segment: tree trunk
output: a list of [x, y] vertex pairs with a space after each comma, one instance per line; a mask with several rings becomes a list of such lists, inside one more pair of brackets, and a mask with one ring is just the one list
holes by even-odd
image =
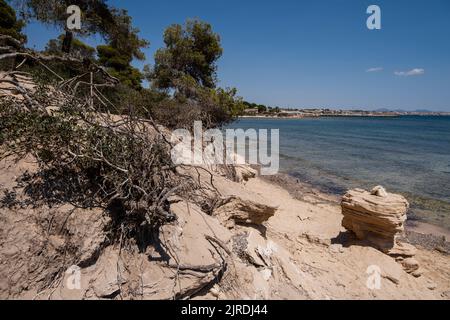
[[71, 31], [67, 30], [66, 31], [62, 44], [62, 52], [67, 53], [65, 54], [70, 54], [71, 50], [73, 37], [73, 33]]

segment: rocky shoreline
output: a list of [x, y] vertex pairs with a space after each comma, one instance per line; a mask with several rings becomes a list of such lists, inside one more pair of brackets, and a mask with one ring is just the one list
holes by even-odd
[[[170, 208], [177, 218], [173, 223], [164, 225], [146, 238], [133, 240], [125, 247], [109, 240], [108, 227], [113, 221], [103, 210], [74, 208], [69, 204], [50, 208], [45, 206], [2, 207], [0, 211], [0, 297], [7, 299], [117, 300], [190, 299], [210, 300], [249, 299], [263, 300], [278, 299], [296, 300], [301, 299], [450, 299], [450, 256], [435, 246], [433, 250], [427, 250], [422, 238], [416, 237], [409, 241], [422, 241], [416, 248], [414, 265], [409, 264], [417, 273], [409, 273], [402, 261], [382, 252], [343, 227], [339, 197], [325, 194], [291, 177], [276, 176], [261, 178], [250, 167], [211, 168], [207, 171], [190, 170], [185, 173], [195, 175], [204, 186], [221, 195], [220, 201], [209, 206], [199, 206], [187, 199], [172, 198]], [[23, 194], [16, 178], [35, 168], [32, 162], [23, 161], [16, 164], [0, 163], [0, 191], [16, 190], [17, 195]], [[368, 272], [374, 267], [379, 268], [380, 288], [375, 290], [368, 285]], [[78, 288], [72, 288], [74, 272], [79, 272]], [[73, 266], [66, 265], [67, 255], [78, 262]], [[436, 239], [427, 240], [430, 246]]]
[[[450, 230], [425, 222], [414, 220], [407, 220], [405, 224], [405, 233], [402, 238], [406, 242], [423, 248], [429, 250], [436, 250], [446, 254], [450, 254]], [[325, 203], [338, 206], [341, 200], [341, 195], [330, 193], [323, 190], [309, 183], [301, 181], [300, 179], [285, 173], [279, 173], [278, 175], [261, 177], [264, 180], [281, 187], [288, 191], [291, 196], [298, 200], [309, 202], [315, 204]]]

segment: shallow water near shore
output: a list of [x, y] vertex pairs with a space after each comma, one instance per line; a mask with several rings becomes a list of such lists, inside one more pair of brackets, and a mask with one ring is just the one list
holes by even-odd
[[419, 220], [450, 229], [450, 116], [405, 116], [390, 118], [328, 118], [306, 119], [241, 119], [230, 125], [229, 128], [280, 129], [280, 172], [289, 174], [316, 187], [322, 191], [341, 195], [348, 189], [356, 187], [370, 189], [377, 185], [383, 185], [388, 191], [402, 194], [412, 203], [408, 218]]

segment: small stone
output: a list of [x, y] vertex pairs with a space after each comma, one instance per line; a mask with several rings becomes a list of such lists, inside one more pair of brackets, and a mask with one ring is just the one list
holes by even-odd
[[244, 250], [244, 255], [246, 260], [251, 264], [257, 267], [265, 267], [267, 264], [259, 253], [259, 247], [266, 247], [266, 240], [256, 231], [253, 230], [249, 232], [246, 241], [247, 244]]
[[220, 290], [218, 286], [216, 284], [215, 286], [211, 288], [210, 292], [213, 297], [218, 298], [220, 295]]
[[374, 195], [380, 197], [387, 197], [388, 195], [385, 189], [381, 186], [377, 186], [373, 188], [371, 192], [371, 195]]
[[417, 260], [413, 258], [405, 258], [401, 263], [404, 269], [407, 273], [412, 273], [418, 270], [419, 268], [419, 264]]
[[268, 281], [271, 278], [272, 274], [272, 270], [267, 268], [260, 271], [260, 272], [264, 280]]
[[434, 290], [438, 287], [437, 286], [434, 282], [430, 281], [428, 281], [427, 286], [428, 289], [430, 290]]
[[417, 250], [413, 245], [406, 243], [397, 241], [392, 249], [387, 250], [386, 253], [387, 254], [394, 257], [399, 258], [404, 258], [416, 256]]
[[400, 283], [400, 278], [398, 276], [394, 276], [390, 274], [386, 274], [388, 275], [383, 275], [384, 278], [388, 280], [397, 285]]
[[422, 276], [423, 272], [423, 271], [419, 269], [420, 270], [417, 270], [411, 273], [414, 277], [418, 278]]
[[342, 244], [331, 244], [329, 247], [330, 252], [335, 253], [342, 253], [344, 250], [342, 246]]

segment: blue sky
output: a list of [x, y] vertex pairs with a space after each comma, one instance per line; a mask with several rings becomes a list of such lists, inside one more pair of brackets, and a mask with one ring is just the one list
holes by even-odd
[[[152, 64], [154, 51], [163, 46], [162, 35], [165, 28], [172, 23], [182, 23], [188, 18], [198, 18], [212, 24], [214, 31], [220, 34], [224, 53], [220, 60], [218, 73], [221, 86], [230, 86], [238, 88], [239, 94], [249, 101], [273, 106], [351, 108], [375, 109], [380, 108], [400, 108], [408, 110], [423, 109], [450, 111], [450, 0], [392, 0], [388, 1], [372, 0], [310, 0], [306, 1], [282, 0], [275, 1], [253, 0], [189, 0], [154, 1], [134, 0], [110, 0], [111, 4], [128, 10], [143, 37], [151, 42], [150, 48], [146, 50], [148, 64]], [[33, 23], [26, 28], [30, 47], [42, 48], [48, 39], [58, 34], [55, 30]], [[366, 26], [366, 8], [372, 4], [380, 5], [382, 15], [382, 30], [368, 30]], [[372, 68], [383, 68], [372, 72], [366, 72]]]

